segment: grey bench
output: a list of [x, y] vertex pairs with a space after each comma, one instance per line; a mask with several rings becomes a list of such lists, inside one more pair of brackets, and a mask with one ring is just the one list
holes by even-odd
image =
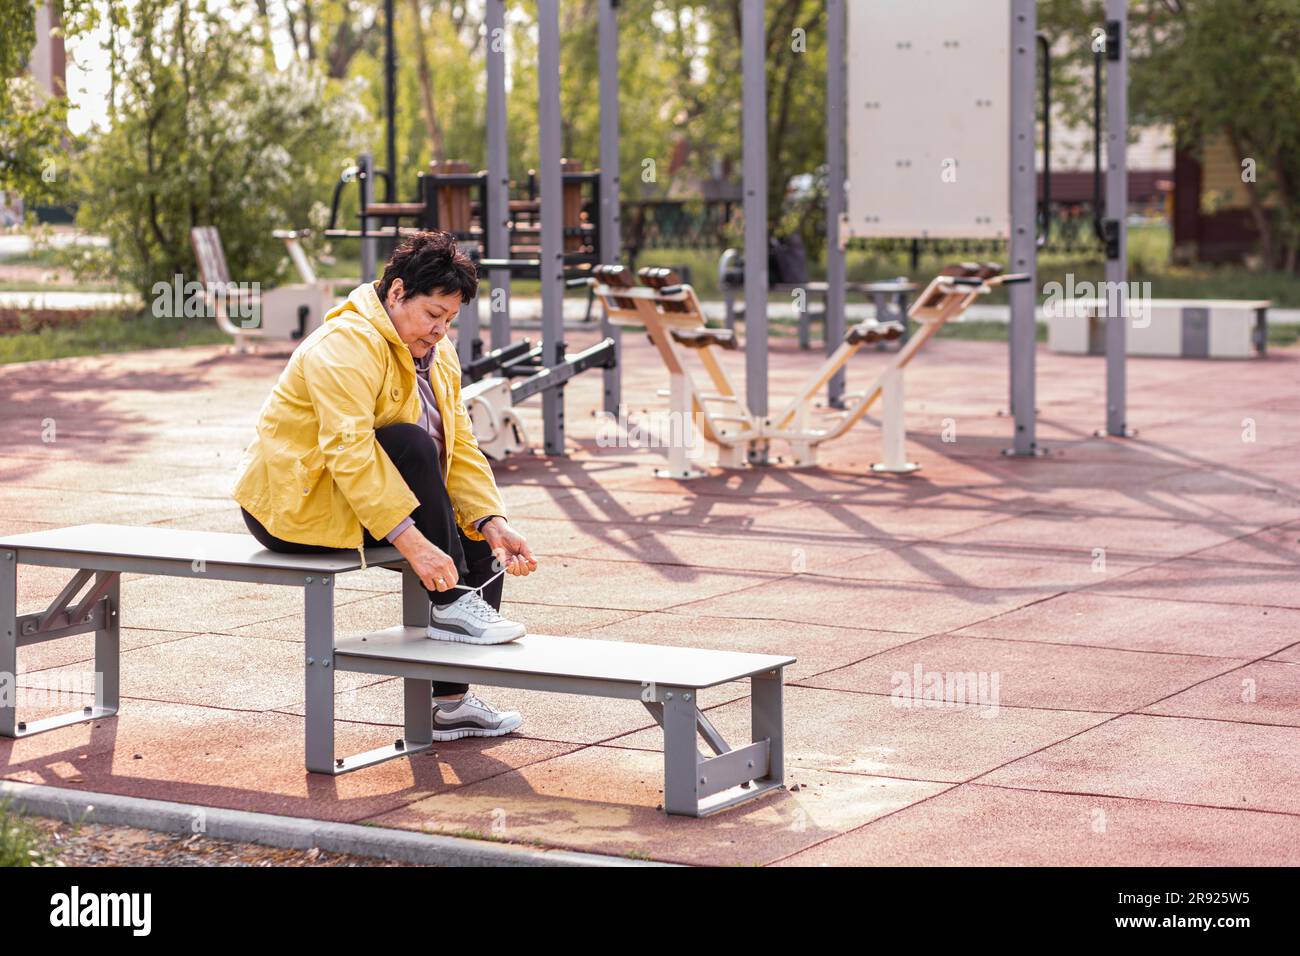
[[[17, 648], [94, 631], [95, 639], [96, 701], [79, 711], [30, 722], [18, 720], [16, 695], [0, 695], [0, 736], [16, 738], [114, 715], [119, 709], [121, 573], [136, 573], [299, 587], [304, 591], [305, 761], [307, 771], [334, 775], [432, 748], [431, 688], [433, 680], [530, 689], [641, 701], [664, 730], [664, 809], [669, 813], [697, 816], [715, 812], [783, 785], [783, 669], [795, 658], [532, 634], [510, 645], [476, 646], [431, 641], [424, 637], [428, 598], [418, 579], [393, 547], [366, 551], [366, 563], [402, 572], [403, 626], [336, 641], [334, 627], [334, 597], [337, 575], [361, 569], [360, 555], [345, 550], [324, 555], [289, 555], [267, 551], [248, 535], [95, 524], [0, 537], [0, 676], [17, 685]], [[339, 670], [402, 677], [404, 685], [404, 735], [391, 744], [349, 757], [334, 756], [334, 673]], [[700, 690], [743, 678], [751, 680], [751, 743], [733, 750], [697, 705]], [[17, 566], [23, 564], [73, 569], [73, 577], [46, 609], [21, 615], [17, 611]], [[714, 755], [705, 757], [696, 744], [701, 737]]]

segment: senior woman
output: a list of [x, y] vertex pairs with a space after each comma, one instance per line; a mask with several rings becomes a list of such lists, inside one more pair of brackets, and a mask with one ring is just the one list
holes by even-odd
[[[502, 573], [525, 575], [538, 568], [524, 537], [509, 525], [490, 465], [476, 443], [460, 392], [461, 370], [455, 348], [444, 339], [462, 304], [471, 300], [478, 287], [477, 269], [446, 232], [421, 232], [403, 241], [392, 255], [379, 282], [360, 285], [296, 349], [259, 414], [256, 437], [245, 452], [233, 492], [250, 532], [264, 547], [279, 552], [310, 553], [393, 544], [425, 586], [430, 600], [429, 639], [482, 644], [504, 643], [524, 636], [524, 626], [501, 617]], [[434, 683], [434, 740], [509, 734], [522, 724], [519, 713], [498, 711], [460, 684]]]

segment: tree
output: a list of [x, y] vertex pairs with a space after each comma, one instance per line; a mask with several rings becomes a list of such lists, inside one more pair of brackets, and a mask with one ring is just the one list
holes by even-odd
[[[1300, 115], [1294, 105], [1300, 94], [1300, 5], [1293, 0], [1134, 0], [1130, 4], [1131, 124], [1170, 123], [1180, 144], [1201, 151], [1208, 137], [1223, 136], [1243, 168], [1243, 184], [1266, 264], [1295, 272], [1300, 254]], [[1104, 19], [1104, 6], [1097, 0], [1040, 0], [1040, 23], [1067, 50], [1054, 73], [1054, 95], [1068, 120], [1087, 123], [1090, 74], [1086, 69], [1092, 32]]]
[[195, 276], [189, 234], [192, 226], [216, 225], [220, 230], [232, 279], [238, 282], [270, 282], [283, 268], [283, 250], [271, 230], [306, 226], [337, 175], [339, 158], [356, 154], [355, 134], [369, 119], [353, 105], [355, 92], [331, 90], [328, 82], [308, 63], [278, 71], [260, 45], [246, 43], [236, 24], [252, 10], [243, 0], [224, 0], [220, 7], [211, 0], [109, 0], [113, 92], [107, 128], [91, 133], [78, 163], [79, 225], [109, 238], [108, 248], [89, 252], [90, 264], [136, 287], [145, 297], [156, 282], [171, 282], [174, 275]]
[[29, 55], [36, 42], [34, 5], [28, 0], [0, 0], [0, 112], [0, 194], [14, 193], [33, 203], [51, 203], [61, 200], [66, 177], [61, 174], [66, 98], [43, 90], [33, 78], [25, 73]]

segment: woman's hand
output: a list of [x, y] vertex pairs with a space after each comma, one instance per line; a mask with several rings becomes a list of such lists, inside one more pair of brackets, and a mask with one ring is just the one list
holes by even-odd
[[504, 518], [498, 516], [487, 521], [480, 529], [501, 567], [508, 573], [515, 576], [524, 576], [537, 569], [538, 565], [531, 552], [523, 535], [512, 528]]
[[430, 541], [413, 525], [391, 542], [406, 559], [427, 590], [443, 592], [450, 590], [458, 583], [458, 574], [454, 560]]

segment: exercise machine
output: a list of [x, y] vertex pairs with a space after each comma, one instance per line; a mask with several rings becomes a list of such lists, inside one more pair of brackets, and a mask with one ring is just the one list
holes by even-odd
[[867, 390], [845, 395], [842, 407], [820, 406], [816, 395], [864, 346], [901, 339], [905, 328], [901, 322], [870, 319], [852, 326], [826, 359], [802, 385], [794, 397], [775, 414], [756, 413], [735, 388], [720, 361], [722, 352], [740, 349], [734, 330], [708, 328], [694, 288], [680, 282], [672, 270], [644, 269], [635, 277], [623, 265], [597, 266], [590, 282], [610, 317], [623, 324], [644, 328], [669, 374], [669, 387], [659, 393], [670, 400], [669, 420], [668, 465], [655, 474], [683, 481], [705, 474], [691, 461], [697, 435], [714, 448], [718, 467], [739, 468], [752, 461], [753, 447], [777, 441], [788, 445], [790, 465], [815, 466], [819, 446], [845, 435], [877, 402], [882, 400], [881, 425], [884, 441], [884, 460], [873, 468], [880, 472], [906, 473], [917, 469], [905, 456], [906, 432], [903, 409], [903, 370], [944, 324], [959, 320], [974, 300], [1000, 286], [1028, 282], [1026, 274], [1007, 275], [995, 264], [964, 263], [947, 268], [931, 281], [909, 309], [908, 318], [917, 328]]
[[231, 317], [229, 307], [231, 295], [244, 295], [240, 286], [232, 282], [219, 232], [215, 226], [204, 226], [191, 229], [191, 240], [209, 304], [219, 328], [234, 338], [236, 352], [248, 352], [254, 343], [265, 341], [298, 343], [321, 324], [325, 315], [337, 303], [336, 280], [318, 278], [308, 259], [300, 241], [305, 234], [299, 231], [275, 230], [273, 236], [282, 240], [301, 281], [269, 290], [248, 293], [252, 302], [241, 302], [239, 312], [248, 311], [249, 318]]
[[574, 376], [592, 368], [611, 369], [617, 364], [617, 349], [613, 338], [606, 339], [549, 367], [542, 364], [543, 348], [526, 339], [485, 354], [462, 369], [462, 396], [479, 446], [489, 458], [499, 461], [524, 453], [531, 445], [522, 421], [514, 411], [514, 406], [550, 389], [560, 388]]

